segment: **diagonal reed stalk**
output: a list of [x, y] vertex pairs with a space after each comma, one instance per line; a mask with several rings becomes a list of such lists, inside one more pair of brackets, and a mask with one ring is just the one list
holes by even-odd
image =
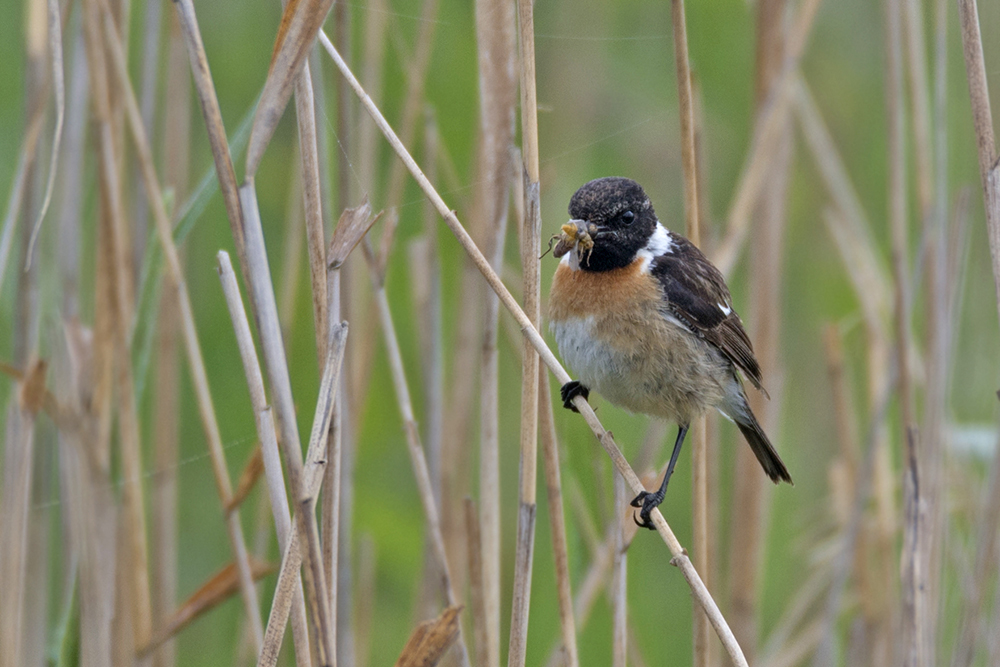
[[[570, 377], [505, 286], [452, 210], [447, 205], [416, 163], [324, 33], [320, 32], [320, 41], [342, 74], [347, 80], [396, 153], [404, 163], [495, 293], [520, 326], [523, 333], [559, 382], [563, 384], [570, 381]], [[748, 664], [725, 619], [669, 525], [658, 510], [654, 510], [652, 518], [657, 531], [672, 554], [671, 564], [679, 567], [693, 594], [705, 610], [727, 653], [735, 665], [740, 666]], [[629, 489], [636, 494], [643, 490], [640, 480], [625, 459], [610, 433], [604, 429], [593, 410], [580, 396], [574, 404], [626, 482]]]

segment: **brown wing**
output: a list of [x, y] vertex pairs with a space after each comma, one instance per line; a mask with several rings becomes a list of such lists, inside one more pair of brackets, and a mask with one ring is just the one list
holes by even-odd
[[749, 338], [736, 311], [732, 308], [731, 297], [722, 275], [701, 252], [698, 248], [682, 237], [673, 234], [671, 251], [656, 258], [651, 267], [651, 274], [657, 278], [663, 290], [665, 312], [686, 325], [689, 329], [714, 345], [746, 376], [755, 387], [767, 395], [762, 385], [761, 372]]

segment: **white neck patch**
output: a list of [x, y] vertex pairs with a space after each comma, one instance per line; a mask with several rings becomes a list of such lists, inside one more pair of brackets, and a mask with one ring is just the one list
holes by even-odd
[[637, 257], [642, 260], [642, 272], [648, 272], [651, 264], [655, 258], [665, 254], [672, 253], [673, 249], [673, 242], [671, 234], [661, 223], [657, 222], [654, 232], [648, 241], [645, 247], [641, 249], [637, 252]]

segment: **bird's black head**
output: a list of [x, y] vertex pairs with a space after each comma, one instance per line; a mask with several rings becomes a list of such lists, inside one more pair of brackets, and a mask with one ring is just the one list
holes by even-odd
[[570, 199], [569, 212], [572, 219], [586, 223], [585, 228], [594, 225], [597, 229], [591, 236], [594, 244], [588, 256], [581, 256], [580, 268], [592, 271], [605, 271], [626, 266], [632, 263], [640, 250], [644, 248], [656, 229], [657, 219], [650, 201], [640, 185], [631, 179], [616, 177], [606, 177], [590, 181], [579, 189]]

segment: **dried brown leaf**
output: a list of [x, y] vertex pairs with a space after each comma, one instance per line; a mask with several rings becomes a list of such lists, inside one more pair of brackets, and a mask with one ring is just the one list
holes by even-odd
[[43, 359], [36, 359], [30, 362], [20, 387], [19, 402], [22, 409], [36, 415], [42, 408], [45, 402], [47, 391], [45, 385], [47, 366], [47, 361]]
[[252, 178], [292, 93], [295, 82], [302, 70], [306, 57], [316, 38], [317, 34], [332, 6], [334, 0], [292, 0], [285, 8], [276, 41], [268, 76], [257, 108], [248, 146], [246, 173], [248, 179]]
[[396, 663], [396, 667], [431, 667], [437, 664], [449, 647], [454, 643], [458, 636], [459, 628], [458, 616], [463, 606], [453, 606], [445, 609], [437, 619], [425, 621], [416, 627]]
[[[147, 654], [165, 641], [172, 637], [194, 620], [239, 592], [240, 585], [238, 572], [234, 563], [230, 562], [210, 578], [182, 604], [158, 631], [148, 645], [141, 650], [142, 655]], [[251, 569], [254, 582], [276, 571], [276, 565], [269, 563], [262, 563], [250, 557]]]
[[373, 216], [367, 195], [361, 205], [355, 208], [347, 208], [341, 215], [332, 237], [327, 254], [327, 261], [330, 269], [338, 269], [372, 226], [382, 215], [383, 211]]
[[239, 507], [249, 494], [264, 471], [264, 467], [262, 450], [258, 442], [251, 457], [241, 475], [238, 482], [237, 488], [233, 495], [227, 504], [226, 511], [230, 512]]

